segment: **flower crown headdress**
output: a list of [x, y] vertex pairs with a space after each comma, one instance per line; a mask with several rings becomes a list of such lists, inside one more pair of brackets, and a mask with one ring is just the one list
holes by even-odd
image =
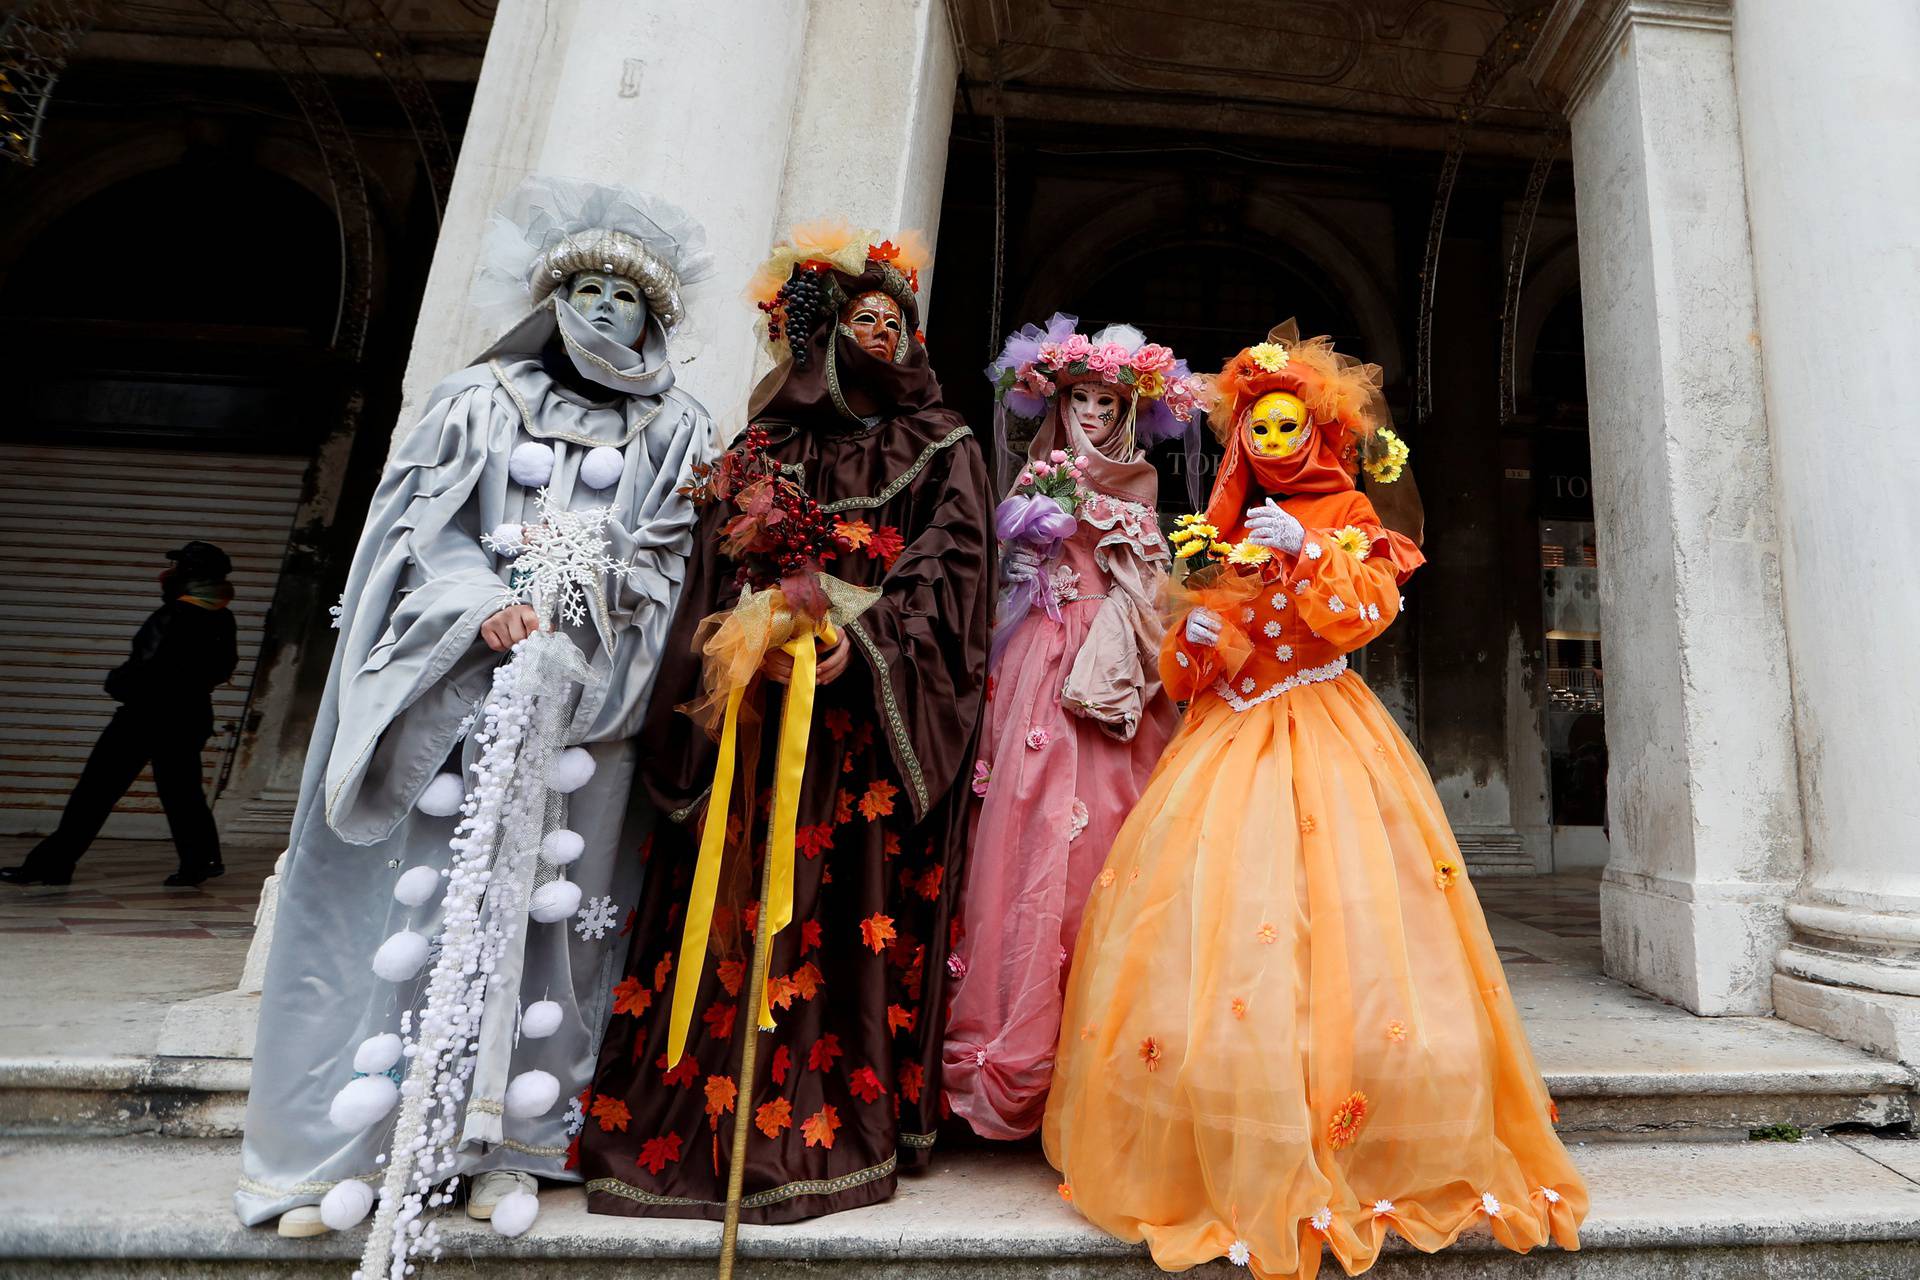
[[1200, 394], [1215, 433], [1224, 442], [1239, 426], [1241, 418], [1260, 397], [1276, 391], [1297, 395], [1314, 423], [1340, 427], [1345, 433], [1349, 469], [1357, 462], [1377, 484], [1391, 483], [1400, 477], [1411, 451], [1390, 426], [1391, 418], [1382, 393], [1382, 367], [1336, 352], [1330, 338], [1324, 335], [1302, 340], [1296, 322], [1291, 319], [1271, 330], [1265, 342], [1246, 348], [1228, 360], [1220, 375], [1202, 383]]
[[1128, 391], [1132, 397], [1137, 437], [1148, 445], [1179, 435], [1198, 407], [1197, 392], [1188, 366], [1167, 347], [1147, 342], [1141, 330], [1128, 325], [1111, 325], [1090, 336], [1077, 332], [1078, 317], [1056, 312], [1043, 327], [1029, 324], [1008, 337], [1000, 355], [986, 371], [998, 403], [1012, 417], [1030, 421], [1042, 417], [1051, 399], [1078, 382], [1097, 381]]
[[[776, 360], [783, 358], [782, 341], [798, 366], [806, 363], [806, 345], [822, 314], [833, 312], [848, 298], [834, 272], [853, 277], [876, 275], [880, 289], [899, 305], [904, 316], [915, 312], [920, 272], [931, 264], [931, 251], [921, 233], [909, 230], [898, 233], [897, 242], [874, 230], [855, 227], [839, 219], [796, 225], [785, 240], [776, 245], [752, 278], [747, 291], [761, 313], [760, 338]], [[895, 363], [903, 363], [913, 344], [924, 343], [923, 335], [903, 332]]]

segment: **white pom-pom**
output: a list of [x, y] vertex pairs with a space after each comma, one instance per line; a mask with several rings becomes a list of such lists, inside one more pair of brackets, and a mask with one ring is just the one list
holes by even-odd
[[596, 764], [591, 753], [583, 747], [569, 747], [560, 752], [550, 763], [547, 774], [548, 785], [552, 790], [564, 794], [576, 791], [590, 780], [596, 769]]
[[377, 976], [392, 982], [406, 981], [417, 975], [426, 962], [429, 948], [426, 937], [414, 931], [402, 930], [387, 938], [380, 946], [373, 960], [373, 969]]
[[536, 1219], [539, 1209], [538, 1197], [533, 1193], [525, 1191], [516, 1191], [505, 1196], [496, 1204], [490, 1220], [495, 1233], [508, 1237], [517, 1237], [526, 1232]]
[[552, 881], [533, 892], [529, 907], [529, 915], [536, 921], [542, 923], [553, 923], [572, 916], [578, 911], [582, 896], [579, 886], [569, 881]]
[[558, 1030], [563, 1019], [563, 1011], [560, 1004], [551, 1000], [541, 1000], [526, 1006], [522, 1016], [522, 1034], [529, 1038], [542, 1039], [550, 1036]]
[[329, 1119], [335, 1127], [344, 1131], [357, 1132], [370, 1128], [392, 1111], [399, 1098], [399, 1089], [392, 1079], [384, 1075], [366, 1075], [351, 1080], [336, 1093], [329, 1106]]
[[449, 772], [437, 775], [428, 785], [416, 802], [416, 806], [421, 812], [434, 817], [448, 817], [458, 812], [464, 799], [466, 788], [460, 775]]
[[580, 481], [591, 489], [600, 490], [615, 484], [621, 477], [624, 467], [624, 457], [620, 450], [604, 445], [593, 448], [582, 461], [579, 472]]
[[522, 1072], [511, 1079], [504, 1094], [504, 1109], [507, 1116], [522, 1119], [538, 1117], [550, 1112], [558, 1099], [560, 1086], [556, 1077], [545, 1071], [535, 1069]]
[[575, 832], [567, 829], [557, 829], [543, 838], [541, 858], [550, 865], [561, 866], [570, 864], [578, 859], [584, 851], [584, 838]]
[[431, 899], [439, 890], [441, 876], [432, 867], [416, 866], [403, 873], [395, 884], [393, 895], [397, 902], [410, 907], [417, 907]]
[[351, 1180], [338, 1183], [326, 1193], [320, 1204], [320, 1217], [326, 1227], [334, 1231], [344, 1231], [358, 1225], [366, 1216], [372, 1207], [375, 1196], [373, 1189], [365, 1182]]
[[520, 523], [504, 522], [492, 529], [490, 536], [495, 551], [499, 554], [509, 556], [514, 555], [525, 549], [523, 527]]
[[353, 1062], [355, 1071], [371, 1075], [382, 1074], [401, 1059], [402, 1043], [398, 1034], [384, 1033], [372, 1036], [363, 1041], [356, 1051]]
[[528, 488], [538, 488], [546, 485], [551, 478], [555, 465], [555, 456], [551, 447], [543, 443], [528, 441], [517, 445], [509, 456], [509, 475], [516, 482]]

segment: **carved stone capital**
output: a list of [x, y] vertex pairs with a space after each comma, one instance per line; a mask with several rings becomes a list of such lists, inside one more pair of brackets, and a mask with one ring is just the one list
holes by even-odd
[[1568, 116], [1576, 112], [1606, 60], [1635, 27], [1687, 28], [1732, 34], [1732, 0], [1557, 0], [1524, 66], [1528, 76], [1554, 99], [1561, 101]]

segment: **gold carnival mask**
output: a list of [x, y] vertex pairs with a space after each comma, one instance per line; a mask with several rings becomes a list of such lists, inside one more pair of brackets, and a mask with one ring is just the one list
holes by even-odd
[[869, 354], [883, 361], [891, 362], [895, 359], [903, 331], [901, 307], [892, 297], [882, 292], [870, 291], [854, 297], [842, 311], [842, 329], [853, 341]]
[[1305, 405], [1298, 396], [1287, 392], [1271, 392], [1259, 398], [1251, 409], [1248, 426], [1248, 445], [1257, 454], [1268, 457], [1288, 457], [1298, 451], [1311, 437], [1311, 427]]

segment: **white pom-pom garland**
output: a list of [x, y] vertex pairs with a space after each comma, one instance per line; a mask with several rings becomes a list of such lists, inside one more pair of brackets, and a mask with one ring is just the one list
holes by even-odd
[[395, 884], [393, 895], [397, 902], [409, 907], [417, 907], [428, 901], [439, 891], [442, 877], [431, 867], [416, 866], [403, 873]]
[[447, 817], [459, 812], [467, 788], [459, 774], [449, 772], [439, 774], [429, 783], [416, 802], [416, 806], [421, 812], [434, 817]]
[[527, 1119], [541, 1116], [552, 1110], [558, 1099], [560, 1086], [556, 1077], [545, 1071], [535, 1069], [523, 1072], [511, 1078], [506, 1089], [503, 1102], [506, 1115], [512, 1118]]
[[519, 523], [511, 522], [502, 522], [491, 531], [490, 538], [496, 553], [505, 556], [513, 556], [525, 549], [523, 526]]
[[523, 1036], [534, 1039], [544, 1039], [555, 1033], [559, 1028], [563, 1019], [563, 1011], [560, 1004], [551, 1000], [541, 1000], [528, 1005], [523, 1012], [521, 1028]]
[[551, 865], [560, 866], [571, 864], [584, 853], [584, 838], [575, 832], [567, 829], [556, 829], [545, 836], [542, 842], [541, 854], [542, 860]]
[[620, 450], [604, 445], [593, 448], [582, 461], [579, 473], [580, 481], [591, 489], [600, 490], [615, 484], [621, 477], [624, 467], [624, 457]]
[[372, 1127], [390, 1113], [399, 1100], [399, 1089], [392, 1079], [384, 1075], [366, 1075], [351, 1080], [336, 1093], [329, 1106], [329, 1119], [336, 1128], [350, 1132], [358, 1132]]
[[398, 1034], [384, 1033], [372, 1036], [363, 1041], [356, 1051], [353, 1062], [355, 1071], [371, 1075], [384, 1073], [399, 1061], [402, 1051], [402, 1043]]
[[578, 911], [582, 895], [579, 886], [569, 881], [553, 881], [535, 890], [530, 900], [529, 914], [533, 920], [542, 923], [553, 923], [570, 917]]
[[377, 976], [391, 982], [407, 981], [417, 975], [427, 960], [429, 948], [428, 940], [422, 934], [409, 930], [403, 930], [392, 935], [381, 944], [373, 960], [373, 969]]
[[525, 1191], [516, 1191], [502, 1198], [495, 1206], [490, 1222], [495, 1232], [505, 1237], [516, 1237], [525, 1233], [536, 1219], [539, 1209], [538, 1197], [533, 1193]]
[[591, 753], [583, 747], [569, 747], [557, 754], [549, 766], [547, 777], [548, 787], [564, 795], [578, 790], [590, 780], [596, 769], [596, 764]]
[[366, 1183], [358, 1180], [339, 1182], [326, 1193], [319, 1206], [322, 1223], [332, 1231], [344, 1231], [358, 1225], [371, 1209], [375, 1198], [374, 1190]]
[[509, 475], [514, 481], [527, 488], [536, 489], [546, 485], [551, 478], [555, 465], [554, 449], [545, 444], [529, 440], [515, 447], [509, 457]]

